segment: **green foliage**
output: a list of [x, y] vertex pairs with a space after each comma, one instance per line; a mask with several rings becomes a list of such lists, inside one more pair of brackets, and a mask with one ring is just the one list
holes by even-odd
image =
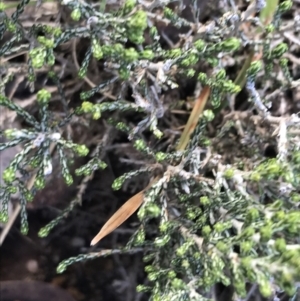
[[[72, 23], [62, 28], [36, 24], [29, 29], [22, 28], [19, 18], [29, 1], [22, 0], [11, 17], [6, 16], [4, 3], [0, 3], [3, 21], [0, 25], [0, 39], [7, 33], [14, 34], [0, 46], [0, 56], [6, 59], [25, 50], [28, 54], [28, 61], [25, 69], [28, 82], [34, 84], [40, 69], [47, 68], [47, 76], [57, 87], [64, 112], [57, 117], [51, 104], [52, 94], [44, 88], [37, 92], [35, 104], [38, 112], [29, 112], [8, 98], [5, 93], [5, 87], [12, 75], [1, 70], [0, 106], [15, 112], [27, 124], [21, 129], [5, 128], [2, 135], [8, 140], [0, 144], [0, 151], [18, 145], [23, 147], [2, 174], [5, 183], [0, 189], [1, 207], [0, 222], [8, 222], [8, 204], [11, 196], [18, 191], [20, 195], [21, 232], [26, 234], [28, 230], [26, 204], [32, 200], [36, 192], [44, 188], [52, 171], [51, 149], [55, 148], [59, 157], [62, 177], [67, 185], [72, 185], [74, 176], [90, 177], [96, 170], [107, 168], [97, 150], [90, 155], [87, 145], [74, 143], [72, 137], [65, 138], [65, 129], [77, 118], [87, 123], [96, 120], [103, 119], [120, 131], [125, 132], [136, 151], [151, 163], [126, 173], [113, 181], [112, 188], [118, 191], [125, 182], [142, 174], [154, 176], [158, 167], [162, 176], [144, 193], [144, 201], [137, 214], [141, 224], [124, 249], [81, 255], [67, 259], [59, 264], [56, 272], [61, 273], [72, 263], [117, 253], [130, 252], [144, 247], [145, 271], [150, 282], [149, 286], [139, 285], [136, 290], [150, 293], [150, 300], [209, 300], [208, 293], [218, 283], [233, 285], [236, 297], [243, 298], [247, 296], [246, 283], [257, 284], [263, 297], [276, 296], [276, 284], [292, 297], [300, 278], [300, 246], [299, 242], [300, 224], [300, 167], [299, 116], [274, 117], [269, 110], [269, 96], [257, 88], [268, 84], [269, 94], [286, 91], [290, 88], [299, 86], [299, 80], [295, 81], [289, 67], [289, 60], [284, 56], [289, 50], [288, 42], [272, 43], [276, 35], [282, 34], [281, 15], [292, 8], [292, 1], [283, 1], [276, 7], [269, 1], [261, 16], [262, 21], [270, 19], [269, 25], [236, 11], [226, 12], [216, 21], [206, 24], [190, 23], [166, 5], [173, 1], [154, 1], [153, 6], [161, 7], [161, 15], [144, 1], [127, 0], [116, 12], [98, 11], [86, 1], [62, 1], [62, 5], [68, 6]], [[149, 131], [158, 144], [168, 133], [162, 125], [166, 105], [161, 98], [162, 92], [177, 88], [180, 84], [179, 78], [193, 78], [210, 89], [209, 104], [200, 117], [185, 150], [178, 153], [174, 144], [167, 148], [157, 148], [147, 141], [143, 133]], [[88, 43], [77, 70], [78, 81], [88, 79], [91, 63], [104, 65], [110, 77], [82, 92], [75, 108], [68, 105], [62, 84], [54, 66], [61, 45], [84, 38]], [[245, 89], [251, 109], [245, 119], [233, 111], [232, 120], [217, 123], [220, 111], [228, 106], [228, 100], [236, 96], [244, 87], [234, 81], [225, 62], [227, 57], [247, 53], [251, 56], [255, 51], [259, 58], [251, 62], [245, 72]], [[188, 27], [193, 36], [183, 38], [179, 36], [180, 42], [168, 48], [161, 46], [157, 21], [180, 29]], [[79, 194], [60, 215], [39, 231], [39, 237], [46, 237], [82, 200]], [[88, 161], [72, 174], [70, 166], [73, 156], [89, 156]], [[122, 117], [124, 111], [137, 112], [143, 119], [136, 124], [126, 123]], [[262, 146], [272, 143], [277, 145], [278, 155], [271, 159], [262, 154]], [[231, 139], [233, 126], [239, 133], [238, 141], [231, 145], [232, 156], [226, 157], [226, 142]], [[121, 92], [112, 100], [107, 97], [106, 90], [121, 85]], [[258, 37], [247, 37], [242, 32], [241, 25], [251, 26], [251, 32], [257, 32]], [[156, 226], [155, 237], [146, 235], [151, 221]], [[123, 88], [130, 88], [134, 101], [125, 99]], [[263, 135], [255, 127], [260, 123], [268, 128]], [[104, 100], [96, 100], [98, 94], [104, 95]], [[29, 185], [28, 175], [33, 179], [33, 186]], [[232, 64], [238, 69], [240, 64], [234, 60]], [[203, 70], [203, 64], [209, 72]], [[279, 71], [282, 77], [277, 79]]]

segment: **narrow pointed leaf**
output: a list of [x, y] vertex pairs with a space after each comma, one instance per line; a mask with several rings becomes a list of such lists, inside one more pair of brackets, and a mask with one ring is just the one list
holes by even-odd
[[158, 177], [151, 181], [145, 189], [136, 194], [132, 197], [122, 206], [116, 211], [113, 215], [104, 225], [101, 229], [99, 233], [95, 236], [91, 242], [92, 246], [99, 242], [100, 240], [109, 234], [113, 231], [123, 223], [140, 207], [143, 202], [144, 196], [144, 192], [154, 184], [158, 179]]
[[265, 8], [261, 11], [260, 15], [260, 19], [264, 25], [270, 24], [273, 18], [278, 6], [278, 0], [267, 0]]
[[210, 88], [209, 86], [205, 86], [201, 92], [199, 96], [196, 101], [190, 116], [182, 134], [178, 145], [176, 150], [182, 151], [185, 149], [189, 141], [191, 135], [197, 125], [197, 124], [209, 97], [210, 93]]

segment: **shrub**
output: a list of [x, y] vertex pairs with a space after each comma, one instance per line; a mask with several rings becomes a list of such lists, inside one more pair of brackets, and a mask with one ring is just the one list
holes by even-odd
[[[21, 231], [27, 233], [26, 203], [31, 201], [37, 191], [43, 189], [52, 170], [51, 151], [56, 148], [60, 158], [62, 178], [69, 185], [73, 183], [73, 176], [70, 171], [70, 160], [74, 155], [87, 156], [89, 151], [86, 145], [75, 143], [64, 131], [76, 118], [88, 123], [103, 118], [119, 131], [126, 133], [134, 148], [141, 153], [147, 163], [139, 169], [128, 172], [115, 180], [112, 187], [117, 191], [126, 182], [143, 173], [151, 177], [150, 184], [145, 190], [128, 201], [125, 214], [131, 215], [141, 204], [138, 215], [141, 225], [123, 249], [78, 255], [61, 262], [56, 271], [62, 272], [72, 263], [118, 252], [133, 252], [138, 248], [143, 248], [146, 273], [150, 282], [149, 286], [139, 285], [136, 290], [150, 293], [152, 300], [207, 300], [215, 298], [212, 293], [218, 283], [234, 287], [233, 300], [240, 300], [251, 293], [246, 284], [258, 285], [261, 295], [273, 299], [282, 288], [289, 296], [295, 295], [300, 273], [300, 246], [299, 242], [300, 224], [300, 147], [299, 132], [300, 120], [294, 105], [284, 112], [276, 109], [276, 104], [286, 105], [289, 92], [299, 88], [299, 82], [289, 60], [294, 39], [284, 33], [291, 30], [299, 34], [299, 19], [286, 23], [284, 17], [292, 7], [292, 1], [255, 1], [245, 9], [221, 2], [221, 16], [203, 24], [198, 22], [197, 0], [189, 8], [194, 18], [184, 19], [181, 15], [183, 5], [171, 6], [172, 1], [142, 1], [128, 0], [115, 10], [105, 10], [105, 1], [99, 8], [88, 2], [64, 0], [59, 8], [70, 15], [69, 24], [63, 24], [59, 27], [36, 23], [28, 29], [20, 18], [25, 8], [32, 3], [28, 0], [22, 0], [10, 17], [6, 13], [6, 3], [0, 5], [1, 14], [0, 39], [5, 38], [0, 48], [2, 60], [0, 105], [18, 114], [25, 124], [21, 129], [5, 128], [2, 133], [9, 141], [0, 144], [0, 151], [21, 143], [22, 149], [3, 172], [5, 184], [1, 188], [1, 222], [8, 222], [7, 208], [11, 195], [20, 191]], [[36, 109], [30, 113], [6, 95], [5, 88], [13, 78], [14, 65], [9, 59], [25, 51], [28, 56], [27, 64], [17, 70], [24, 75], [33, 92], [40, 69], [46, 70], [48, 79], [58, 87], [61, 104], [61, 115], [56, 114], [49, 105], [52, 95], [46, 88], [36, 92]], [[196, 97], [191, 115], [178, 142], [167, 147], [162, 142], [165, 136], [172, 142], [169, 126], [171, 110], [175, 107], [185, 109], [187, 104], [164, 102], [163, 97], [171, 90], [180, 87], [183, 81], [198, 81], [201, 92]], [[84, 41], [88, 44], [79, 66], [75, 52], [74, 64], [78, 67], [78, 82], [85, 80], [92, 89], [80, 92], [80, 101], [68, 102], [61, 79], [55, 68], [63, 45]], [[82, 176], [85, 182], [97, 170], [107, 167], [100, 155], [101, 142], [90, 155], [86, 164], [76, 170], [76, 176]], [[81, 200], [82, 190], [64, 213], [40, 230], [39, 235], [44, 238]], [[101, 83], [94, 84], [90, 79], [92, 65], [102, 69], [105, 76]], [[125, 111], [137, 112], [143, 118], [135, 124], [122, 117]], [[156, 238], [146, 236], [150, 221], [156, 225]], [[101, 233], [101, 239], [125, 219], [114, 219], [115, 224]], [[175, 42], [165, 36], [164, 28], [172, 28]], [[264, 150], [268, 144], [273, 146], [274, 156], [270, 156]]]

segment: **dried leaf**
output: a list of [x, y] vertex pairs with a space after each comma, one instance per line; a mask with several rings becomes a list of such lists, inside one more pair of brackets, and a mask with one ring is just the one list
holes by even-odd
[[206, 104], [210, 94], [210, 88], [209, 86], [205, 86], [201, 92], [199, 96], [196, 101], [190, 116], [183, 132], [180, 138], [179, 145], [178, 143], [177, 150], [183, 151], [186, 147], [190, 139], [190, 136], [196, 127], [199, 120], [200, 115], [201, 115]]
[[116, 211], [113, 215], [104, 225], [101, 229], [99, 233], [95, 236], [91, 242], [92, 246], [99, 242], [100, 240], [109, 234], [113, 231], [123, 223], [140, 207], [143, 202], [144, 196], [144, 192], [154, 184], [158, 179], [158, 177], [151, 181], [146, 188], [135, 195], [131, 198], [121, 207]]
[[128, 200], [124, 205], [117, 210], [114, 214], [104, 225], [100, 231], [93, 239], [90, 245], [94, 245], [99, 242], [102, 238], [106, 236], [113, 231], [118, 227], [132, 215], [141, 205], [143, 201], [143, 195], [144, 191], [141, 191]]

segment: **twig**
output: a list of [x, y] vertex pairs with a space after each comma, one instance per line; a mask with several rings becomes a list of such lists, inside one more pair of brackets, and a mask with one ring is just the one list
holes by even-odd
[[[14, 223], [20, 212], [21, 208], [20, 203], [18, 203], [15, 208], [13, 212], [5, 226], [2, 231], [0, 235], [0, 246], [2, 245], [6, 237]], [[30, 179], [27, 185], [27, 189], [30, 190], [31, 190], [34, 184], [36, 176], [36, 172]], [[51, 155], [55, 147], [55, 145], [54, 143], [50, 145], [50, 155]]]
[[[76, 45], [77, 39], [74, 39], [72, 42], [72, 55], [76, 69], [77, 69], [78, 72], [80, 68], [77, 58], [76, 49]], [[87, 76], [84, 76], [84, 80], [91, 88], [95, 88], [96, 86], [96, 84], [90, 80]], [[100, 90], [101, 94], [102, 94], [106, 97], [113, 100], [116, 100], [116, 97], [108, 93], [101, 91]]]

